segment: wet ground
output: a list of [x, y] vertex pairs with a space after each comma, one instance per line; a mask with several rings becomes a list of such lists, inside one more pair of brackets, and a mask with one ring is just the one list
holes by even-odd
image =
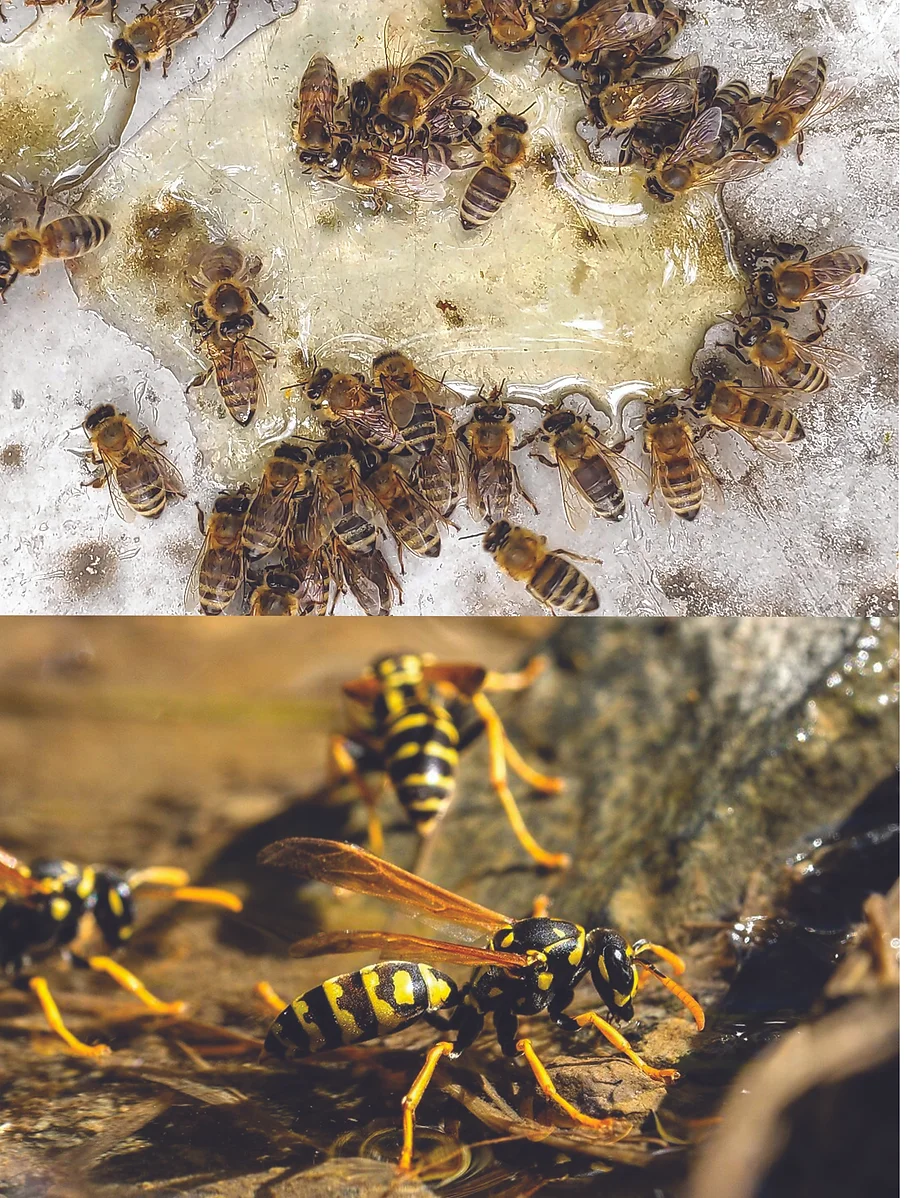
[[[874, 997], [857, 998], [855, 981], [835, 997], [823, 992], [840, 963], [866, 943], [853, 932], [868, 894], [888, 892], [897, 877], [896, 629], [878, 621], [609, 621], [556, 626], [555, 621], [301, 621], [281, 631], [242, 622], [77, 620], [5, 621], [0, 649], [0, 844], [23, 859], [60, 855], [118, 865], [174, 864], [245, 897], [240, 917], [146, 900], [125, 961], [158, 996], [191, 1002], [190, 1019], [152, 1017], [105, 978], [48, 965], [47, 974], [75, 1033], [115, 1049], [103, 1060], [76, 1060], [48, 1033], [30, 998], [11, 985], [0, 990], [0, 1195], [25, 1196], [421, 1194], [425, 1185], [447, 1194], [684, 1196], [685, 1177], [738, 1117], [719, 1122], [719, 1107], [738, 1069], [766, 1045], [789, 1046], [788, 1029], [862, 1001], [890, 1006], [894, 983], [879, 976]], [[528, 866], [486, 785], [482, 745], [466, 754], [459, 797], [426, 852], [427, 875], [499, 910], [520, 916], [538, 891], [552, 894], [553, 912], [588, 924], [609, 920], [629, 937], [662, 937], [689, 961], [685, 981], [709, 1012], [707, 1031], [697, 1036], [686, 1012], [653, 983], [625, 1031], [647, 1061], [682, 1069], [683, 1080], [670, 1089], [644, 1079], [591, 1032], [572, 1037], [531, 1021], [527, 1028], [565, 1095], [591, 1113], [626, 1119], [631, 1129], [621, 1140], [574, 1129], [531, 1086], [527, 1069], [503, 1060], [490, 1033], [459, 1062], [443, 1068], [421, 1107], [418, 1179], [401, 1180], [385, 1163], [398, 1153], [398, 1104], [434, 1034], [423, 1028], [296, 1067], [256, 1063], [269, 1014], [252, 989], [264, 977], [286, 998], [365, 960], [294, 961], [285, 954], [290, 941], [323, 927], [390, 926], [388, 911], [363, 899], [341, 899], [254, 864], [259, 847], [290, 834], [363, 838], [363, 814], [326, 789], [326, 736], [340, 725], [338, 686], [379, 653], [407, 646], [502, 669], [516, 665], [546, 638], [547, 669], [529, 694], [495, 699], [520, 748], [534, 763], [568, 778], [566, 794], [545, 799], [516, 791], [533, 831], [548, 848], [573, 851], [576, 866], [562, 876], [543, 876]], [[856, 1114], [859, 1141], [888, 1145], [892, 1070], [888, 1039], [874, 1071], [851, 1083], [868, 1097]], [[391, 800], [383, 806], [391, 856], [408, 866], [417, 846]], [[777, 1198], [825, 1191], [790, 1188], [768, 1159], [754, 1168], [774, 1179]], [[799, 1130], [820, 1126], [814, 1100], [804, 1098]], [[889, 1193], [890, 1154], [881, 1152], [880, 1192]], [[583, 985], [572, 1010], [585, 1010], [595, 994]]]

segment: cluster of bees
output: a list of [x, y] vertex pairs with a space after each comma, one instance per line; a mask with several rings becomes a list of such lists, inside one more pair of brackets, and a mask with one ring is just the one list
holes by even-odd
[[[648, 1065], [614, 1024], [634, 1018], [634, 1000], [648, 977], [654, 977], [689, 1010], [699, 1031], [706, 1023], [699, 1002], [649, 957], [682, 974], [685, 962], [670, 949], [643, 939], [631, 944], [617, 929], [586, 927], [549, 916], [547, 900], [537, 899], [529, 916], [516, 918], [479, 905], [384, 860], [374, 794], [366, 777], [379, 771], [391, 785], [419, 834], [428, 835], [452, 798], [459, 753], [484, 733], [490, 751], [490, 780], [516, 836], [534, 861], [551, 869], [569, 865], [566, 854], [547, 853], [531, 838], [507, 785], [507, 765], [537, 789], [556, 792], [563, 780], [538, 774], [509, 741], [487, 693], [527, 688], [544, 664], [536, 659], [518, 674], [495, 674], [473, 663], [443, 663], [409, 653], [381, 659], [344, 687], [357, 731], [333, 741], [333, 759], [340, 773], [357, 781], [370, 814], [371, 851], [342, 842], [292, 837], [263, 849], [257, 861], [350, 892], [379, 898], [453, 929], [453, 940], [433, 940], [406, 933], [355, 930], [320, 932], [292, 945], [291, 955], [302, 958], [361, 952], [376, 963], [330, 978], [287, 1003], [264, 981], [254, 988], [276, 1014], [262, 1042], [262, 1057], [289, 1061], [388, 1036], [424, 1020], [439, 1033], [404, 1099], [400, 1171], [413, 1169], [416, 1109], [441, 1058], [457, 1058], [479, 1038], [490, 1015], [503, 1054], [525, 1060], [541, 1092], [576, 1123], [617, 1139], [630, 1128], [623, 1119], [589, 1116], [562, 1095], [527, 1034], [519, 1035], [518, 1020], [545, 1014], [566, 1032], [592, 1028], [648, 1078], [666, 1085], [681, 1076], [676, 1070]], [[157, 866], [123, 873], [104, 866], [85, 867], [66, 861], [39, 861], [30, 866], [0, 848], [0, 970], [27, 987], [40, 1004], [48, 1024], [74, 1054], [92, 1060], [111, 1052], [107, 1044], [87, 1044], [67, 1027], [45, 977], [32, 971], [33, 963], [59, 953], [114, 980], [155, 1014], [177, 1019], [187, 1015], [187, 1003], [159, 999], [113, 955], [129, 941], [135, 925], [137, 889], [154, 888], [177, 900], [210, 903], [238, 913], [243, 905], [231, 892], [190, 886], [184, 871]], [[590, 979], [599, 999], [595, 1009], [568, 1015], [577, 987]], [[438, 967], [453, 965], [472, 970], [462, 986]], [[485, 946], [453, 942], [485, 936]], [[260, 1043], [250, 1038], [243, 1047], [260, 1050]]]

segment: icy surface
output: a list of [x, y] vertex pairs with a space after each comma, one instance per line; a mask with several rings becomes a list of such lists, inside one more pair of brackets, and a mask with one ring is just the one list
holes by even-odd
[[[203, 507], [224, 479], [247, 477], [294, 414], [277, 384], [291, 381], [294, 348], [369, 357], [379, 339], [408, 346], [418, 362], [476, 382], [544, 383], [566, 373], [589, 377], [600, 396], [625, 379], [681, 383], [705, 328], [734, 302], [711, 215], [643, 225], [634, 190], [595, 173], [571, 131], [580, 100], [522, 56], [495, 61], [483, 89], [507, 103], [535, 89], [536, 156], [499, 221], [473, 242], [461, 234], [451, 201], [410, 219], [406, 210], [369, 216], [350, 194], [302, 180], [291, 151], [292, 98], [303, 63], [318, 46], [334, 56], [344, 80], [380, 61], [385, 18], [404, 24], [421, 45], [454, 41], [417, 33], [440, 26], [439, 6], [431, 0], [366, 5], [344, 0], [332, 5], [311, 4], [250, 38], [196, 87], [217, 53], [274, 13], [266, 4], [249, 3], [225, 42], [221, 5], [197, 40], [179, 47], [167, 81], [155, 69], [142, 81], [126, 144], [91, 184], [82, 206], [115, 218], [115, 234], [102, 254], [83, 260], [81, 309], [58, 266], [17, 284], [0, 316], [0, 403], [6, 413], [0, 455], [0, 491], [5, 527], [0, 605], [3, 611], [177, 612], [198, 540], [193, 504], [173, 505], [159, 522], [123, 525], [101, 492], [84, 492], [79, 462], [66, 451], [86, 444], [78, 426], [88, 407], [109, 400], [153, 427]], [[858, 80], [855, 96], [808, 139], [803, 168], [789, 152], [758, 180], [728, 190], [726, 202], [740, 233], [804, 241], [815, 251], [851, 242], [870, 246], [882, 284], [875, 294], [833, 310], [831, 342], [862, 358], [863, 378], [835, 386], [802, 409], [809, 439], [792, 465], [780, 466], [720, 439], [709, 452], [726, 486], [726, 514], [704, 513], [693, 526], [660, 527], [638, 499], [628, 520], [574, 535], [565, 524], [553, 472], [518, 454], [523, 481], [543, 509], [539, 518], [517, 507], [516, 515], [558, 545], [600, 557], [604, 565], [584, 567], [599, 589], [604, 614], [814, 613], [887, 609], [894, 596], [895, 462], [896, 5], [855, 2], [731, 5], [699, 0], [680, 46], [757, 85], [807, 43], [827, 54], [833, 77], [851, 72]], [[166, 194], [187, 202], [206, 228], [231, 235], [266, 260], [264, 293], [275, 315], [259, 332], [284, 355], [255, 430], [233, 429], [210, 391], [186, 401], [182, 389], [199, 367], [182, 327], [185, 316], [170, 267], [154, 276], [137, 269], [128, 216]], [[533, 600], [497, 571], [476, 540], [457, 544], [453, 533], [438, 563], [408, 562], [403, 613], [517, 613], [539, 610]], [[612, 225], [597, 224], [600, 244], [552, 184], [556, 132], [565, 185], [609, 199]], [[438, 297], [466, 310], [463, 327], [450, 329], [434, 302]], [[535, 421], [531, 409], [517, 418], [520, 435]], [[462, 533], [476, 530], [461, 508]], [[683, 284], [698, 261], [697, 283]]]

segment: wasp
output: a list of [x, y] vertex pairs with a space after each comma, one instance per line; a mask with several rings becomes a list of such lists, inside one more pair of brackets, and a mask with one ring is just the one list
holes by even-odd
[[747, 316], [736, 328], [733, 351], [740, 360], [757, 368], [766, 386], [783, 386], [795, 391], [814, 393], [827, 388], [832, 378], [855, 378], [862, 370], [861, 364], [849, 355], [832, 348], [817, 346], [816, 342], [824, 335], [825, 327], [820, 327], [803, 338], [797, 338], [790, 332], [785, 318], [771, 314]]
[[[660, 495], [670, 512], [688, 521], [696, 519], [707, 495], [716, 501], [720, 490], [713, 473], [695, 443], [694, 431], [687, 419], [685, 408], [667, 395], [662, 402], [647, 405], [644, 429], [644, 447], [651, 460], [650, 500]], [[664, 509], [659, 509], [660, 518]]]
[[765, 161], [775, 159], [784, 147], [794, 140], [800, 164], [806, 130], [845, 101], [848, 94], [848, 87], [826, 88], [827, 69], [825, 60], [811, 50], [803, 49], [794, 56], [781, 80], [772, 80], [766, 97], [745, 131], [744, 148]]
[[[187, 1010], [184, 1002], [163, 1002], [148, 991], [139, 978], [111, 957], [90, 952], [99, 937], [110, 952], [123, 947], [133, 933], [135, 921], [135, 891], [145, 886], [167, 891], [173, 900], [213, 904], [237, 912], [243, 907], [237, 896], [222, 890], [192, 887], [184, 870], [154, 867], [122, 873], [105, 866], [80, 866], [65, 860], [42, 860], [28, 866], [0, 848], [0, 969], [22, 981], [33, 960], [58, 952], [79, 965], [106, 974], [157, 1014], [179, 1015]], [[88, 1045], [77, 1038], [66, 1026], [44, 976], [29, 976], [27, 986], [39, 1001], [48, 1024], [75, 1054], [96, 1058], [111, 1052], [106, 1044]]]
[[749, 178], [762, 171], [764, 164], [745, 151], [728, 151], [723, 128], [725, 115], [720, 107], [714, 106], [704, 110], [687, 127], [678, 143], [673, 147], [661, 153], [645, 183], [646, 191], [661, 203], [667, 203], [695, 189], [718, 187], [728, 182]]
[[111, 70], [119, 70], [126, 83], [126, 72], [135, 72], [143, 65], [148, 70], [155, 59], [163, 58], [163, 76], [167, 76], [167, 70], [172, 60], [174, 46], [193, 36], [211, 14], [215, 6], [215, 0], [155, 0], [151, 7], [123, 29], [122, 36], [113, 41], [110, 54], [104, 56]]
[[489, 126], [487, 135], [482, 145], [484, 161], [470, 179], [460, 205], [460, 222], [466, 230], [476, 229], [487, 223], [503, 205], [515, 187], [514, 173], [526, 160], [529, 143], [529, 126], [523, 116], [504, 112], [496, 117]]
[[810, 257], [807, 247], [785, 243], [776, 243], [766, 262], [752, 275], [749, 286], [749, 297], [756, 307], [770, 311], [795, 312], [804, 304], [814, 304], [818, 325], [822, 324], [826, 315], [826, 305], [829, 301], [856, 297], [864, 293], [871, 278], [867, 274], [869, 265], [865, 251], [857, 247], [845, 247]]
[[189, 611], [201, 610], [205, 615], [213, 616], [222, 614], [232, 601], [243, 580], [244, 570], [242, 539], [244, 524], [250, 501], [245, 488], [235, 493], [224, 493], [217, 496], [208, 523], [204, 523], [203, 513], [199, 509], [199, 524], [204, 540], [189, 579], [185, 593], [185, 608]]
[[507, 738], [500, 719], [487, 696], [489, 692], [526, 690], [543, 669], [539, 658], [517, 674], [497, 674], [477, 665], [437, 663], [430, 655], [404, 654], [377, 660], [360, 678], [345, 684], [343, 690], [357, 733], [332, 738], [331, 761], [341, 778], [354, 782], [367, 809], [369, 842], [375, 854], [383, 851], [383, 831], [377, 812], [377, 796], [364, 780], [364, 774], [379, 770], [390, 783], [420, 837], [429, 837], [454, 796], [459, 757], [483, 732], [488, 742], [490, 783], [502, 805], [515, 836], [531, 858], [547, 868], [562, 868], [570, 863], [566, 854], [547, 852], [531, 837], [508, 784], [507, 766], [540, 793], [556, 793], [563, 788], [562, 780], [541, 774], [529, 766]]
[[282, 543], [291, 517], [294, 497], [305, 484], [311, 459], [309, 451], [303, 446], [284, 441], [276, 449], [265, 465], [263, 476], [246, 514], [241, 542], [245, 554], [252, 560], [267, 557]]
[[[273, 1005], [280, 1009], [265, 1038], [263, 1053], [290, 1060], [388, 1035], [424, 1019], [455, 1034], [455, 1040], [440, 1039], [428, 1050], [424, 1065], [403, 1100], [403, 1142], [398, 1167], [410, 1170], [414, 1153], [415, 1111], [441, 1058], [456, 1059], [478, 1039], [490, 1014], [503, 1055], [525, 1058], [542, 1093], [576, 1122], [617, 1138], [630, 1126], [621, 1120], [587, 1115], [563, 1097], [527, 1035], [517, 1039], [519, 1019], [546, 1013], [557, 1026], [572, 1033], [591, 1026], [648, 1078], [667, 1085], [681, 1076], [676, 1070], [648, 1065], [613, 1024], [596, 1010], [567, 1014], [577, 987], [589, 978], [609, 1018], [630, 1021], [644, 976], [653, 976], [684, 1005], [701, 1031], [706, 1021], [697, 999], [645, 957], [651, 953], [680, 975], [685, 962], [668, 948], [643, 939], [631, 944], [617, 929], [591, 928], [540, 914], [516, 919], [471, 902], [352, 845], [319, 839], [290, 838], [266, 847], [257, 858], [261, 864], [289, 870], [292, 874], [386, 900], [489, 939], [483, 948], [392, 932], [346, 931], [321, 933], [292, 945], [291, 955], [305, 957], [348, 952], [370, 952], [383, 961], [327, 980], [284, 1007], [277, 997]], [[473, 967], [470, 981], [462, 987], [436, 967], [451, 964]], [[451, 1011], [449, 1020], [441, 1019], [439, 1011]]]
[[544, 441], [550, 447], [554, 461], [539, 454], [532, 455], [545, 465], [559, 470], [564, 510], [571, 528], [580, 528], [590, 512], [598, 517], [613, 521], [621, 520], [626, 510], [626, 500], [621, 480], [622, 472], [639, 477], [641, 473], [638, 468], [621, 456], [622, 445], [611, 448], [602, 443], [598, 429], [586, 418], [557, 404], [550, 406], [540, 427], [523, 440], [516, 448], [521, 449], [537, 441]]
[[68, 215], [45, 223], [43, 219], [47, 199], [42, 197], [38, 209], [37, 227], [30, 226], [26, 220], [19, 220], [16, 227], [5, 233], [0, 240], [0, 300], [5, 301], [5, 294], [20, 275], [37, 275], [44, 264], [51, 260], [70, 260], [81, 257], [100, 246], [111, 233], [111, 224], [100, 216]]
[[475, 405], [471, 418], [456, 431], [456, 436], [466, 455], [467, 501], [473, 519], [491, 521], [507, 515], [516, 493], [520, 494], [537, 514], [538, 509], [520, 484], [518, 473], [512, 459], [514, 413], [499, 399], [501, 388], [497, 388], [487, 397], [479, 395], [480, 402]]
[[102, 404], [93, 409], [84, 420], [83, 428], [91, 444], [88, 459], [90, 464], [98, 468], [96, 475], [84, 485], [98, 488], [107, 485], [116, 513], [130, 522], [136, 514], [156, 520], [162, 513], [170, 497], [184, 498], [181, 480], [174, 466], [157, 448], [165, 442], [155, 442], [148, 433], [137, 428], [110, 404]]
[[690, 409], [703, 420], [704, 426], [722, 428], [736, 433], [757, 449], [767, 451], [771, 444], [790, 444], [804, 439], [805, 432], [799, 418], [785, 405], [800, 398], [792, 389], [783, 387], [745, 387], [737, 381], [720, 381], [705, 379], [694, 387], [690, 394]]
[[315, 368], [309, 382], [303, 384], [306, 396], [313, 401], [313, 410], [322, 412], [330, 426], [340, 426], [382, 453], [399, 452], [406, 447], [405, 435], [391, 415], [383, 389], [372, 388], [363, 374], [344, 374], [325, 368]]
[[497, 565], [515, 581], [523, 583], [529, 593], [553, 614], [562, 611], [572, 615], [586, 614], [599, 608], [599, 597], [591, 583], [573, 563], [577, 561], [592, 562], [597, 560], [564, 550], [549, 550], [544, 536], [501, 519], [491, 523], [484, 534], [482, 543], [485, 551], [491, 553]]

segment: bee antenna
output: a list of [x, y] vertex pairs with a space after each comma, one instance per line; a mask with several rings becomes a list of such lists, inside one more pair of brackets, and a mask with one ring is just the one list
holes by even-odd
[[472, 539], [476, 539], [485, 535], [487, 530], [478, 533], [465, 535], [458, 538], [457, 539], [461, 541]]

